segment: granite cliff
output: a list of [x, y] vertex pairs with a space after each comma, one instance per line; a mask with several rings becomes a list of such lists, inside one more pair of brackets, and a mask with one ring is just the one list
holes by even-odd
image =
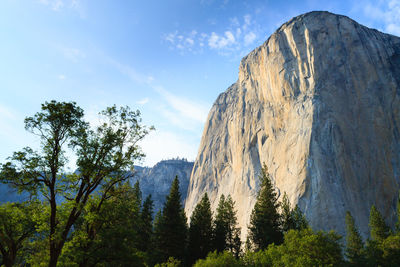
[[[214, 211], [221, 194], [231, 194], [236, 204], [240, 226], [246, 230], [259, 186], [258, 175], [264, 162], [267, 168], [281, 197], [286, 191], [292, 204], [298, 204], [314, 229], [335, 230], [344, 235], [344, 217], [347, 210], [351, 212], [362, 234], [367, 236], [369, 211], [372, 204], [376, 205], [389, 224], [393, 225], [396, 201], [400, 184], [400, 38], [365, 27], [347, 17], [326, 12], [311, 12], [294, 18], [283, 25], [262, 45], [243, 58], [240, 64], [238, 80], [217, 98], [208, 115], [197, 157], [191, 175], [185, 207], [188, 218], [203, 194], [208, 192]], [[248, 233], [242, 230], [243, 237]]]
[[187, 192], [190, 176], [193, 166], [193, 162], [189, 162], [181, 159], [172, 159], [168, 160], [164, 160], [159, 162], [151, 168], [145, 167], [135, 166], [135, 173], [131, 181], [132, 186], [138, 179], [144, 200], [150, 193], [154, 202], [154, 214], [163, 207], [166, 197], [169, 193], [170, 187], [175, 176], [178, 176], [180, 184], [180, 190], [183, 203], [184, 203]]

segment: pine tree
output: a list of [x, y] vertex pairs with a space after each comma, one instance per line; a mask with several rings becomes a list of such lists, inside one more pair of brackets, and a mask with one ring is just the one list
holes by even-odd
[[136, 199], [136, 203], [138, 203], [138, 208], [140, 211], [140, 207], [142, 202], [142, 193], [140, 189], [140, 187], [139, 180], [137, 180], [132, 189], [133, 190], [134, 198]]
[[237, 219], [237, 212], [234, 207], [235, 203], [230, 195], [228, 195], [225, 202], [227, 219], [226, 221], [227, 229], [226, 242], [228, 250], [233, 253], [236, 257], [238, 257], [241, 251], [241, 239], [240, 241], [241, 229], [236, 225], [238, 224]]
[[287, 195], [285, 191], [282, 201], [281, 206], [281, 216], [282, 230], [284, 233], [292, 229], [295, 230], [299, 230], [308, 228], [308, 223], [304, 215], [301, 211], [297, 204], [294, 209], [291, 209], [291, 205]]
[[235, 204], [230, 195], [226, 199], [224, 195], [221, 195], [214, 224], [214, 248], [219, 252], [227, 250], [238, 256], [241, 251], [241, 243], [240, 236], [241, 230], [238, 226], [237, 218], [237, 213], [234, 207], [234, 203]]
[[300, 230], [305, 229], [309, 227], [309, 225], [305, 216], [298, 206], [297, 204], [294, 209], [292, 211], [292, 216], [294, 224], [294, 230]]
[[153, 218], [152, 219], [153, 213], [153, 201], [150, 194], [146, 198], [143, 204], [142, 210], [140, 215], [141, 219], [141, 224], [142, 228], [139, 232], [139, 241], [140, 241], [138, 249], [145, 252], [149, 251], [151, 248], [151, 240], [153, 232], [153, 228], [152, 224]]
[[400, 190], [399, 192], [397, 204], [397, 216], [396, 229], [396, 233], [400, 235]]
[[386, 224], [382, 216], [379, 211], [378, 211], [374, 205], [372, 205], [370, 212], [369, 224], [370, 232], [371, 239], [378, 242], [382, 241], [389, 236], [389, 228]]
[[216, 217], [214, 223], [214, 235], [213, 239], [214, 247], [217, 251], [219, 253], [225, 250], [226, 246], [226, 239], [225, 212], [225, 196], [222, 194], [220, 198], [216, 212]]
[[161, 263], [165, 261], [170, 257], [180, 260], [184, 259], [184, 254], [186, 243], [187, 225], [187, 221], [185, 213], [181, 203], [181, 195], [179, 191], [179, 181], [177, 175], [172, 183], [169, 195], [167, 197], [163, 208], [162, 215], [159, 222], [157, 222], [157, 250], [160, 254]]
[[188, 252], [189, 258], [188, 260], [191, 265], [197, 260], [201, 258], [205, 258], [212, 249], [212, 243], [211, 245], [212, 237], [212, 214], [211, 210], [210, 203], [207, 193], [205, 193], [202, 199], [196, 206], [191, 217], [190, 223], [189, 234]]
[[290, 202], [286, 193], [286, 191], [283, 196], [281, 206], [282, 226], [282, 231], [285, 232], [286, 232], [291, 229], [295, 229], [295, 224], [293, 215], [293, 211], [291, 208]]
[[363, 257], [363, 253], [362, 253], [364, 245], [360, 234], [359, 233], [356, 227], [354, 220], [349, 211], [347, 211], [345, 220], [346, 226], [346, 250], [345, 254], [349, 261], [353, 266], [363, 266], [364, 264]]
[[262, 250], [268, 247], [268, 245], [272, 243], [279, 244], [282, 242], [281, 221], [281, 217], [278, 211], [280, 205], [279, 204], [277, 194], [274, 188], [270, 177], [267, 171], [266, 165], [264, 164], [261, 174], [259, 177], [261, 181], [261, 187], [254, 207], [252, 211], [250, 219], [249, 232], [250, 239], [257, 250]]

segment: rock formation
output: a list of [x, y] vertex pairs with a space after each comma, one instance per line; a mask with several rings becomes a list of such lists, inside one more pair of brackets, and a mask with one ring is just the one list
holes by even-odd
[[145, 167], [135, 166], [135, 174], [131, 181], [132, 186], [138, 179], [144, 200], [150, 193], [154, 202], [154, 213], [161, 209], [169, 192], [171, 184], [176, 175], [178, 176], [183, 203], [184, 203], [187, 192], [190, 176], [193, 166], [193, 162], [189, 162], [185, 160], [172, 159], [170, 160], [164, 160], [159, 162], [151, 168]]
[[[131, 181], [132, 186], [138, 179], [144, 200], [150, 193], [154, 202], [154, 214], [163, 207], [166, 197], [169, 193], [170, 187], [173, 180], [177, 175], [180, 182], [180, 188], [182, 196], [182, 200], [184, 203], [187, 192], [190, 176], [193, 166], [193, 162], [189, 162], [181, 159], [172, 159], [168, 160], [164, 160], [159, 162], [151, 168], [147, 167], [135, 166], [135, 173]], [[25, 193], [19, 194], [16, 190], [5, 184], [0, 184], [0, 204], [6, 202], [16, 202], [29, 200], [29, 195]]]
[[298, 204], [314, 229], [335, 230], [344, 235], [345, 211], [350, 210], [364, 237], [368, 232], [368, 219], [370, 206], [374, 203], [392, 226], [394, 219], [396, 200], [400, 186], [400, 38], [365, 27], [347, 17], [326, 12], [311, 12], [294, 18], [283, 25], [262, 45], [243, 58], [240, 64], [238, 81], [218, 97], [208, 115], [198, 153], [191, 176], [185, 207], [188, 218], [204, 192], [208, 192], [214, 211], [221, 194], [231, 194], [236, 204], [243, 237], [247, 234], [247, 226], [259, 186], [258, 175], [264, 162], [281, 196], [286, 192], [292, 204]]

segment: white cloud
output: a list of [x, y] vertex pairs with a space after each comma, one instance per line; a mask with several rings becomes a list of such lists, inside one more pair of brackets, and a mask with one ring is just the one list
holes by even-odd
[[61, 0], [39, 0], [39, 4], [40, 3], [44, 5], [49, 6], [52, 10], [57, 11], [59, 11], [63, 6], [64, 8], [64, 2]]
[[367, 17], [384, 23], [384, 27], [382, 30], [391, 34], [400, 36], [400, 0], [388, 0], [384, 1], [367, 2], [364, 4], [363, 11]]
[[74, 10], [74, 11], [78, 12], [81, 18], [85, 18], [85, 10], [84, 8], [81, 0], [38, 0], [38, 3], [48, 7], [54, 11], [60, 11], [66, 9]]
[[188, 45], [193, 45], [194, 44], [194, 40], [190, 38], [186, 38], [186, 43], [190, 44]]
[[182, 54], [185, 51], [189, 51], [195, 53], [199, 52], [196, 50], [197, 51], [192, 50], [192, 47], [196, 44], [196, 40], [199, 40], [201, 44], [201, 40], [205, 38], [201, 36], [203, 35], [198, 35], [198, 32], [195, 30], [193, 30], [186, 34], [180, 34], [176, 31], [172, 33], [166, 34], [162, 37], [164, 41], [165, 41], [169, 44], [171, 49], [175, 49], [180, 50]]
[[244, 16], [244, 24], [243, 26], [244, 28], [250, 25], [251, 23], [251, 16], [248, 14]]
[[218, 35], [214, 32], [212, 32], [210, 37], [208, 41], [210, 48], [215, 49], [220, 49], [228, 47], [234, 44], [235, 42], [235, 38], [231, 31], [226, 31], [223, 37]]
[[245, 46], [247, 46], [251, 44], [255, 41], [256, 37], [257, 37], [255, 33], [251, 32], [250, 32], [246, 34], [244, 38], [244, 42]]
[[145, 97], [147, 98], [144, 98], [136, 102], [136, 103], [140, 105], [144, 105], [148, 103], [149, 102], [149, 98]]
[[249, 52], [248, 47], [257, 41], [259, 37], [263, 35], [261, 31], [262, 27], [253, 20], [251, 14], [246, 14], [241, 20], [235, 17], [229, 19], [229, 25], [221, 32], [215, 30], [209, 33], [199, 32], [193, 30], [187, 33], [180, 33], [177, 31], [164, 35], [163, 38], [169, 45], [171, 49], [179, 51], [182, 55], [186, 52], [190, 52], [195, 54], [201, 53], [206, 49], [210, 49], [218, 52], [218, 54], [226, 56], [232, 56], [232, 54], [240, 57]]
[[59, 76], [58, 74], [58, 79], [61, 80], [65, 80], [66, 78], [66, 76], [62, 74], [60, 74]]

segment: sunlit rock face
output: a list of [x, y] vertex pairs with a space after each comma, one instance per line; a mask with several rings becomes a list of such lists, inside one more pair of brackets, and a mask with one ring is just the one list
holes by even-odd
[[239, 80], [218, 97], [208, 115], [197, 157], [191, 175], [185, 209], [188, 217], [204, 193], [208, 192], [214, 211], [221, 194], [231, 194], [235, 202], [243, 238], [247, 233], [247, 227], [259, 187], [258, 175], [264, 162], [267, 168], [281, 197], [286, 191], [292, 204], [298, 204], [314, 229], [335, 230], [344, 235], [344, 220], [346, 210], [350, 211], [364, 237], [368, 232], [369, 209], [374, 203], [392, 226], [395, 219], [395, 206], [400, 183], [400, 102], [400, 38], [365, 27], [347, 17], [324, 12], [311, 12], [294, 18], [280, 27], [266, 42], [242, 59], [239, 69]]
[[182, 197], [182, 202], [184, 203], [187, 192], [190, 176], [193, 166], [193, 162], [189, 162], [181, 159], [173, 159], [169, 160], [164, 160], [159, 162], [151, 168], [145, 167], [135, 166], [135, 174], [131, 181], [132, 186], [138, 179], [142, 193], [143, 201], [150, 193], [154, 202], [154, 209], [155, 213], [162, 208], [170, 189], [172, 182], [177, 175], [180, 183], [180, 190]]

